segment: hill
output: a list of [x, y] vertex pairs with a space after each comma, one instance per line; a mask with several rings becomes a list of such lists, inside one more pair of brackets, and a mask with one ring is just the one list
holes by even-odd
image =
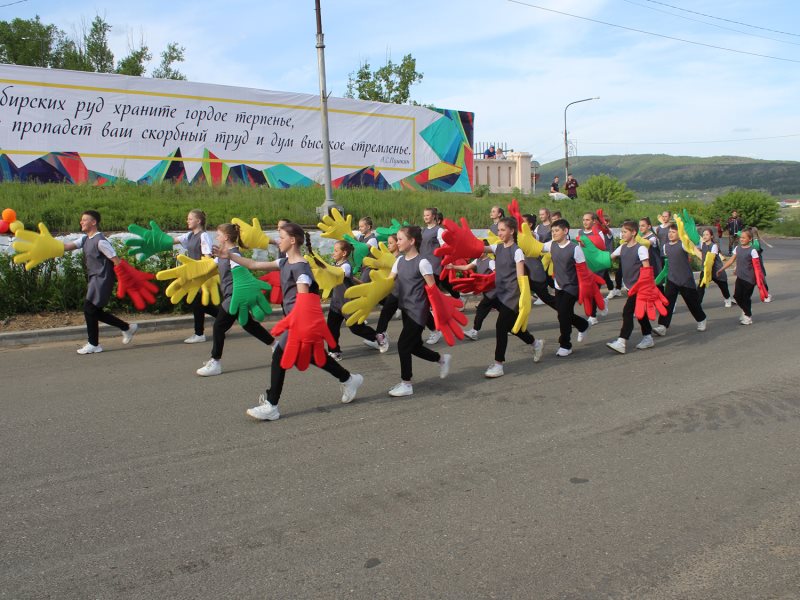
[[[637, 155], [581, 156], [570, 158], [570, 170], [580, 182], [593, 175], [608, 174], [626, 183], [635, 192], [663, 192], [717, 190], [734, 187], [763, 190], [775, 195], [797, 194], [800, 190], [800, 161], [769, 161], [743, 157], [723, 156], [706, 158], [649, 154]], [[563, 181], [564, 163], [560, 160], [542, 165], [538, 170], [542, 175], [541, 184], [548, 184], [554, 175], [558, 174]]]

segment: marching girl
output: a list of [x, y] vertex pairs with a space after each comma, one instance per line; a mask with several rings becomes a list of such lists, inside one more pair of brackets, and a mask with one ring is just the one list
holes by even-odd
[[[729, 308], [732, 306], [732, 302], [727, 280], [727, 274], [723, 269], [718, 276], [718, 272], [722, 269], [722, 262], [719, 255], [719, 248], [718, 244], [714, 242], [714, 234], [712, 228], [704, 228], [701, 235], [701, 245], [702, 259], [701, 263], [705, 265], [705, 259], [710, 251], [715, 256], [712, 268], [712, 281], [717, 284], [724, 298], [724, 307]], [[702, 303], [707, 285], [698, 288], [699, 298]]]
[[388, 392], [393, 397], [409, 396], [413, 394], [412, 377], [412, 356], [439, 364], [440, 378], [445, 379], [450, 371], [451, 354], [440, 354], [426, 347], [422, 341], [422, 334], [426, 326], [433, 327], [433, 317], [425, 286], [435, 286], [434, 269], [430, 261], [420, 253], [420, 248], [423, 243], [423, 233], [418, 226], [406, 226], [398, 230], [397, 243], [401, 255], [394, 264], [390, 276], [396, 281], [394, 286], [402, 316], [402, 330], [397, 342], [401, 368], [401, 381]]
[[743, 229], [740, 234], [739, 245], [734, 247], [731, 255], [717, 272], [718, 277], [736, 261], [736, 281], [734, 285], [734, 299], [742, 311], [739, 321], [742, 325], [752, 325], [751, 299], [754, 289], [758, 286], [763, 302], [769, 296], [766, 288], [760, 258], [757, 251], [752, 245], [753, 235], [749, 229]]
[[[187, 222], [188, 232], [175, 238], [175, 243], [180, 245], [184, 250], [187, 256], [195, 260], [199, 260], [204, 257], [211, 258], [213, 242], [210, 233], [206, 231], [206, 213], [199, 209], [192, 209], [187, 216]], [[205, 318], [206, 314], [216, 318], [218, 311], [217, 307], [212, 305], [203, 306], [199, 293], [189, 305], [192, 309], [194, 330], [193, 335], [183, 341], [189, 344], [205, 342], [207, 338], [204, 334]]]
[[[374, 227], [372, 218], [367, 216], [360, 219], [358, 223], [358, 235], [356, 236], [356, 240], [366, 244], [371, 248], [373, 247], [378, 248], [378, 240], [373, 228]], [[366, 282], [370, 281], [369, 273], [371, 269], [363, 265], [360, 272], [360, 282]]]
[[[539, 305], [547, 305], [556, 310], [555, 298], [550, 292], [548, 288], [548, 277], [541, 259], [541, 257], [525, 257], [525, 264], [530, 283], [531, 291], [536, 295], [537, 299], [534, 304]], [[534, 232], [534, 236], [539, 241], [546, 243], [537, 237], [539, 228], [536, 224], [536, 218], [531, 214], [523, 214], [522, 216]], [[547, 242], [551, 237], [550, 228], [549, 224], [546, 232]]]
[[[378, 348], [381, 353], [387, 352], [389, 348], [389, 338], [387, 332], [389, 322], [399, 309], [398, 300], [394, 289], [382, 302], [382, 306], [376, 328], [376, 340], [378, 344]], [[400, 256], [400, 252], [397, 243], [397, 234], [389, 234], [386, 244], [388, 249], [396, 258]]]
[[[344, 271], [344, 278], [343, 283], [335, 287], [331, 294], [327, 319], [327, 324], [335, 341], [335, 346], [329, 349], [329, 355], [337, 361], [342, 361], [342, 352], [339, 343], [342, 323], [346, 320], [341, 311], [344, 304], [344, 291], [356, 283], [352, 275], [352, 266], [349, 261], [353, 251], [353, 245], [346, 241], [340, 240], [334, 244], [332, 256], [335, 265]], [[379, 345], [376, 339], [376, 331], [364, 323], [356, 323], [348, 327], [351, 332], [369, 342], [370, 347], [379, 349]]]
[[[496, 324], [496, 339], [494, 363], [488, 367], [484, 374], [485, 378], [496, 378], [504, 375], [505, 352], [508, 344], [508, 338], [519, 315], [520, 285], [529, 285], [525, 267], [525, 255], [516, 243], [517, 223], [515, 218], [505, 217], [498, 222], [498, 236], [501, 242], [487, 247], [495, 254], [495, 297], [492, 304], [499, 312]], [[543, 340], [537, 340], [526, 328], [513, 334], [533, 349], [533, 362], [539, 362], [544, 346]]]
[[[580, 236], [584, 235], [590, 239], [599, 250], [606, 250], [606, 239], [600, 228], [598, 218], [596, 214], [592, 212], [585, 212], [582, 217], [582, 223], [583, 229], [578, 233], [577, 242], [582, 248], [584, 243], [580, 240]], [[598, 273], [604, 280], [609, 293], [614, 290], [614, 284], [609, 275], [608, 270]], [[597, 317], [598, 313], [596, 306], [592, 306], [591, 315], [587, 319], [590, 325], [596, 325], [598, 321]], [[605, 316], [607, 313], [607, 309], [599, 311], [600, 316]]]
[[[309, 264], [305, 261], [301, 249], [305, 241], [310, 253], [310, 240], [299, 225], [292, 223], [285, 223], [279, 229], [279, 250], [285, 253], [287, 257], [273, 261], [256, 261], [220, 249], [220, 256], [227, 256], [231, 261], [252, 270], [280, 271], [284, 310], [287, 316], [291, 314], [297, 304], [305, 305], [308, 301], [304, 295], [313, 293], [312, 288], [316, 287]], [[259, 396], [259, 404], [247, 410], [247, 415], [257, 420], [277, 420], [280, 416], [278, 405], [285, 379], [286, 370], [280, 366], [290, 332], [286, 331], [278, 340], [272, 356], [269, 388]], [[364, 381], [360, 374], [352, 374], [331, 357], [326, 355], [326, 362], [321, 368], [339, 380], [342, 394], [341, 399], [342, 403], [350, 403], [355, 397], [358, 389]], [[319, 299], [315, 298], [310, 301], [318, 303]]]
[[[201, 376], [215, 376], [223, 374], [221, 361], [227, 332], [238, 318], [229, 312], [233, 291], [233, 279], [232, 270], [239, 267], [230, 257], [240, 257], [240, 247], [244, 247], [240, 237], [240, 229], [238, 225], [228, 223], [219, 225], [217, 229], [217, 245], [214, 249], [218, 256], [217, 265], [220, 278], [222, 301], [218, 309], [213, 326], [213, 337], [211, 357], [196, 373]], [[266, 345], [271, 345], [274, 341], [274, 337], [250, 316], [243, 329]]]

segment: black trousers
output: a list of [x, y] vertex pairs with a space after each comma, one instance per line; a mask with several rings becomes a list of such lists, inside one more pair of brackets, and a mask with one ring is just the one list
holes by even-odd
[[388, 328], [388, 325], [398, 308], [399, 304], [398, 298], [395, 295], [391, 294], [384, 298], [376, 328], [376, 332], [379, 333], [385, 334]]
[[606, 286], [609, 291], [611, 291], [615, 289], [614, 282], [611, 278], [610, 274], [610, 270], [605, 270], [602, 272], [602, 276], [605, 282]]
[[556, 299], [550, 292], [546, 282], [539, 282], [529, 279], [531, 291], [547, 305], [556, 310]]
[[118, 328], [123, 331], [127, 331], [130, 327], [128, 323], [105, 311], [88, 300], [84, 301], [84, 311], [87, 333], [88, 343], [96, 346], [99, 345], [99, 323], [102, 322]]
[[[274, 352], [272, 357], [270, 373], [270, 386], [266, 391], [266, 397], [269, 403], [273, 405], [277, 405], [281, 395], [286, 375], [286, 370], [281, 367], [280, 364], [284, 351], [283, 347], [277, 347]], [[350, 377], [350, 372], [343, 367], [335, 360], [331, 356], [326, 356], [326, 363], [320, 368], [329, 373], [338, 379], [340, 383], [346, 382]], [[315, 364], [312, 358], [312, 364]]]
[[560, 333], [559, 342], [561, 348], [570, 349], [572, 345], [570, 340], [572, 327], [574, 327], [581, 332], [585, 332], [589, 327], [588, 321], [574, 313], [574, 308], [577, 301], [577, 297], [567, 292], [557, 289], [555, 294]]
[[494, 303], [492, 298], [488, 298], [484, 295], [476, 307], [476, 311], [473, 323], [473, 328], [478, 331], [480, 331], [484, 321], [494, 307]]
[[[722, 294], [724, 299], [729, 299], [731, 295], [729, 291], [727, 280], [718, 279], [715, 277], [711, 280], [717, 284]], [[698, 295], [701, 303], [702, 303], [705, 293], [707, 286], [702, 287], [698, 287]]]
[[696, 321], [700, 322], [706, 319], [706, 315], [702, 308], [700, 298], [697, 289], [693, 287], [678, 286], [668, 280], [666, 283], [664, 294], [668, 301], [667, 313], [666, 316], [659, 316], [658, 324], [669, 327], [671, 322], [675, 305], [678, 295], [682, 297], [690, 312]]
[[422, 340], [422, 333], [425, 327], [417, 323], [403, 310], [402, 315], [403, 327], [397, 343], [398, 354], [400, 359], [401, 369], [401, 378], [403, 381], [410, 382], [413, 376], [412, 365], [412, 356], [416, 356], [424, 360], [431, 362], [438, 362], [441, 358], [440, 354], [432, 350], [425, 345]]
[[460, 293], [454, 289], [449, 281], [440, 277], [440, 275], [433, 275], [439, 288], [446, 292], [454, 298], [460, 298]]
[[[635, 314], [636, 295], [628, 297], [622, 313], [622, 325], [619, 337], [628, 340], [632, 334], [633, 328], [633, 322]], [[652, 331], [652, 327], [649, 320], [646, 316], [638, 320], [643, 336], [651, 335]]]
[[[494, 301], [494, 306], [499, 312], [496, 324], [496, 332], [495, 361], [501, 363], [505, 361], [505, 353], [507, 348], [509, 335], [519, 313], [511, 309], [495, 298]], [[529, 345], [534, 343], [535, 339], [533, 335], [526, 329], [514, 334], [525, 343]]]
[[216, 318], [219, 308], [211, 304], [204, 306], [201, 301], [201, 294], [198, 294], [189, 305], [192, 309], [194, 326], [194, 333], [199, 336], [204, 334], [205, 324], [205, 314]]
[[[336, 343], [334, 347], [328, 349], [332, 352], [342, 352], [339, 343], [342, 323], [345, 321], [345, 317], [340, 313], [334, 310], [329, 310], [327, 318], [327, 324], [333, 336]], [[370, 341], [376, 341], [376, 330], [365, 324], [357, 323], [348, 327], [352, 333]]]
[[[213, 339], [211, 357], [216, 360], [220, 360], [222, 356], [227, 331], [228, 331], [237, 320], [236, 316], [232, 315], [221, 307], [219, 307], [213, 326]], [[274, 337], [259, 323], [249, 316], [248, 320], [243, 329], [253, 336], [267, 345], [271, 345], [274, 341]]]
[[752, 295], [756, 287], [755, 285], [737, 277], [734, 287], [734, 298], [737, 304], [747, 317], [752, 317], [751, 307], [752, 309]]

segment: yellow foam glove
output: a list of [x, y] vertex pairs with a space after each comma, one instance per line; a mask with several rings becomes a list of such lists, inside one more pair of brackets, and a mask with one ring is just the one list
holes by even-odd
[[538, 258], [542, 255], [544, 244], [536, 239], [531, 230], [530, 225], [526, 222], [524, 220], [517, 234], [517, 244], [527, 257]]
[[700, 287], [704, 287], [709, 285], [712, 281], [713, 275], [713, 266], [715, 261], [716, 255], [709, 251], [706, 255], [703, 265], [703, 272], [699, 284]]
[[550, 253], [546, 253], [542, 255], [542, 263], [545, 271], [548, 275], [552, 277], [554, 273], [554, 267]]
[[358, 323], [363, 323], [375, 306], [384, 298], [389, 295], [394, 286], [394, 278], [380, 271], [372, 271], [370, 275], [370, 282], [353, 286], [347, 289], [343, 296], [351, 300], [343, 305], [342, 312], [349, 316], [346, 322], [348, 326]]
[[240, 237], [242, 242], [249, 248], [267, 249], [269, 245], [269, 239], [263, 231], [259, 220], [254, 217], [251, 225], [238, 218], [233, 218], [231, 222], [240, 227]]
[[518, 316], [512, 328], [512, 333], [517, 333], [523, 330], [527, 329], [532, 300], [529, 279], [525, 274], [517, 277], [518, 284], [520, 290]]
[[47, 227], [41, 221], [38, 225], [39, 233], [22, 229], [18, 229], [15, 233], [15, 241], [11, 244], [17, 253], [13, 259], [16, 264], [25, 263], [25, 270], [30, 270], [46, 260], [63, 256], [65, 251], [64, 243], [52, 237]]
[[370, 251], [371, 257], [365, 257], [362, 264], [373, 270], [379, 270], [388, 273], [392, 268], [397, 259], [388, 249], [388, 248], [384, 242], [379, 242], [378, 247], [371, 247]]
[[651, 243], [649, 239], [644, 238], [639, 234], [637, 232], [635, 239], [637, 243], [646, 248], [650, 248], [651, 247]]
[[693, 255], [695, 254], [696, 247], [690, 238], [685, 228], [683, 220], [679, 215], [675, 214], [674, 219], [678, 228], [678, 233], [684, 249], [688, 254]]
[[347, 215], [346, 220], [337, 209], [333, 208], [330, 215], [324, 216], [317, 226], [322, 232], [321, 237], [330, 239], [343, 240], [345, 235], [353, 236], [352, 223], [352, 215]]
[[207, 306], [210, 304], [219, 305], [221, 301], [220, 288], [221, 283], [220, 276], [217, 274], [206, 279], [201, 286], [201, 301], [202, 305]]
[[[185, 297], [188, 303], [192, 303], [198, 293], [202, 293], [204, 297], [213, 301], [212, 284], [208, 281], [214, 279], [219, 287], [219, 278], [217, 264], [213, 259], [206, 257], [196, 260], [184, 255], [180, 255], [176, 258], [180, 264], [176, 267], [160, 271], [156, 275], [156, 279], [161, 281], [175, 279], [166, 289], [165, 293], [173, 304], [177, 304]], [[202, 291], [203, 285], [209, 283], [206, 291]], [[220, 294], [217, 290], [217, 299]]]
[[318, 252], [314, 251], [312, 255], [306, 255], [305, 258], [311, 268], [313, 276], [321, 291], [323, 300], [328, 298], [334, 288], [343, 283], [344, 279], [344, 270], [340, 267], [328, 264], [324, 260]]
[[24, 222], [18, 220], [13, 222], [9, 225], [9, 230], [14, 234], [21, 230], [24, 231], [25, 227]]
[[501, 242], [499, 237], [490, 230], [487, 230], [486, 240], [489, 245], [493, 245], [500, 244]]

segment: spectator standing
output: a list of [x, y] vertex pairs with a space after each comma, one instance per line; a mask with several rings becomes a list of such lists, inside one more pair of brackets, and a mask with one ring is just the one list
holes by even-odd
[[737, 210], [733, 210], [727, 222], [726, 230], [728, 235], [728, 254], [731, 255], [734, 247], [738, 244], [738, 236], [743, 228], [743, 221], [739, 216]]
[[565, 186], [566, 195], [571, 199], [576, 199], [578, 196], [577, 189], [579, 185], [577, 181], [572, 174], [568, 174], [568, 177]]

